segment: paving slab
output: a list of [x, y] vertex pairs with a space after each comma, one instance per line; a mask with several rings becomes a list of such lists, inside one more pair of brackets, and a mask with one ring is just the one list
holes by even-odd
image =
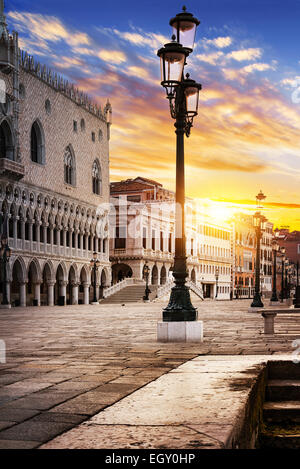
[[[0, 366], [0, 421], [15, 423], [11, 428], [0, 430], [0, 441], [8, 442], [1, 434], [30, 419], [44, 422], [44, 418], [51, 423], [69, 423], [76, 427], [80, 421], [79, 415], [84, 419], [114, 407], [115, 403], [124, 399], [171, 373], [178, 374], [177, 368], [196, 357], [204, 357], [208, 362], [212, 358], [215, 364], [215, 372], [210, 391], [200, 387], [203, 397], [208, 401], [208, 393], [213, 391], [217, 399], [222, 400], [217, 380], [224, 378], [224, 368], [217, 366], [217, 362], [227, 361], [227, 377], [233, 380], [236, 370], [230, 365], [231, 357], [279, 356], [284, 352], [291, 358], [294, 351], [292, 341], [300, 338], [300, 326], [297, 316], [279, 315], [276, 321], [274, 336], [266, 338], [263, 332], [263, 317], [246, 312], [251, 301], [236, 301], [218, 302], [193, 300], [199, 312], [199, 318], [204, 324], [204, 342], [200, 344], [157, 344], [156, 327], [168, 299], [149, 304], [130, 304], [118, 310], [112, 305], [54, 307], [30, 308], [12, 308], [8, 313], [0, 312], [0, 338], [6, 341], [7, 363]], [[211, 375], [205, 365], [195, 364], [195, 374]], [[93, 392], [101, 385], [124, 385], [117, 387], [108, 387], [105, 393], [97, 390], [95, 394], [85, 395]], [[248, 382], [256, 378], [249, 369]], [[193, 422], [189, 425], [202, 426], [203, 422]], [[206, 433], [209, 438], [215, 438], [213, 434]], [[53, 420], [46, 414], [54, 414]], [[192, 373], [187, 366], [186, 374]], [[205, 421], [206, 425], [214, 423]], [[190, 397], [196, 398], [193, 392]], [[108, 425], [101, 423], [92, 425]], [[189, 426], [189, 430], [197, 431]], [[220, 442], [227, 440], [222, 437]], [[180, 381], [183, 388], [184, 382]]]

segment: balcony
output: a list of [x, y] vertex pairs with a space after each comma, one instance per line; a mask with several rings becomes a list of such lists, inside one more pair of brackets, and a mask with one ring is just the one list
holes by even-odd
[[15, 161], [3, 158], [0, 158], [0, 175], [10, 178], [10, 179], [19, 180], [23, 178], [25, 174], [25, 170], [24, 165], [21, 164]]

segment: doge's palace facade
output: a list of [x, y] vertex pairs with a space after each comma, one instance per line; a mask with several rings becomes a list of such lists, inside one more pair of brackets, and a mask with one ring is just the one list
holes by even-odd
[[103, 110], [72, 85], [19, 49], [17, 33], [8, 34], [2, 0], [0, 6], [0, 85], [1, 89], [0, 120], [0, 199], [1, 231], [6, 230], [3, 220], [7, 220], [7, 229], [12, 256], [9, 263], [6, 289], [12, 306], [41, 305], [89, 303], [92, 296], [90, 259], [96, 251], [101, 265], [96, 276], [97, 296], [101, 297], [102, 289], [111, 284], [111, 272], [109, 258], [108, 229], [109, 177], [109, 144], [112, 109], [108, 101]]

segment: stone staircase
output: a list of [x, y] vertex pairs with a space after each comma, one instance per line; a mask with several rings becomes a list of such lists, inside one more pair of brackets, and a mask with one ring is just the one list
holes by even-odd
[[263, 411], [263, 425], [259, 440], [259, 449], [300, 449], [300, 365], [292, 362], [269, 362], [268, 367], [268, 380], [266, 390], [265, 401]]
[[[143, 298], [145, 294], [145, 285], [130, 285], [118, 291], [112, 295], [100, 301], [100, 304], [122, 304], [139, 302], [143, 302]], [[150, 288], [151, 292], [149, 296], [151, 302], [156, 296], [157, 286], [151, 285]]]

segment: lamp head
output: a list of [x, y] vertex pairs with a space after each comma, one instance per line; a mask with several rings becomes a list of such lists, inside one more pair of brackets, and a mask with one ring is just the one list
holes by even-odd
[[193, 14], [187, 12], [185, 6], [184, 6], [181, 13], [177, 14], [175, 17], [170, 20], [170, 25], [173, 29], [173, 33], [175, 36], [176, 40], [189, 50], [191, 52], [193, 51], [196, 33], [197, 28], [201, 22], [197, 18], [193, 16]]

